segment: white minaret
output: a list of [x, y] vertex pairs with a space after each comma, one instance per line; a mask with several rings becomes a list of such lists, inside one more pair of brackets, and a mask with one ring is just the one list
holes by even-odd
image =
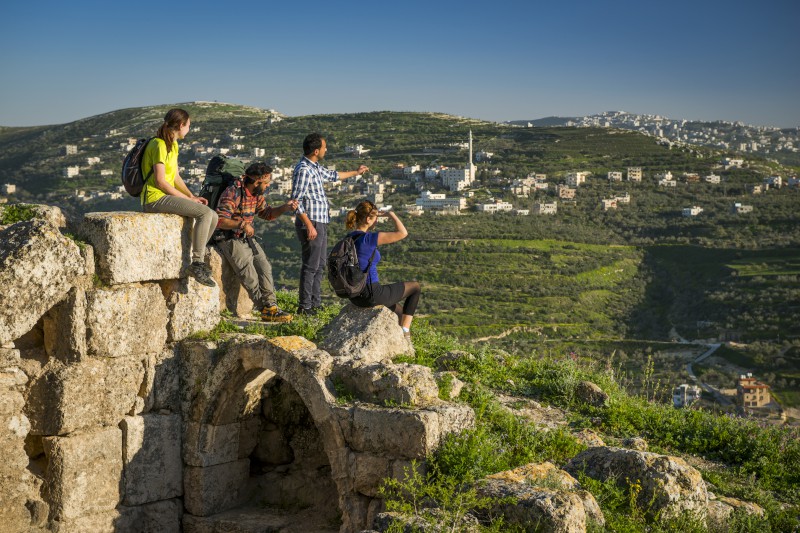
[[469, 184], [473, 183], [475, 180], [475, 170], [473, 164], [473, 149], [472, 136], [472, 132], [473, 131], [469, 130], [469, 157], [468, 161], [469, 177]]

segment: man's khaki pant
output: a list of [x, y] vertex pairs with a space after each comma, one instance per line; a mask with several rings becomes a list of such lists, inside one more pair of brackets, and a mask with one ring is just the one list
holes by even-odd
[[237, 273], [242, 284], [258, 311], [264, 308], [277, 305], [274, 289], [271, 265], [261, 247], [255, 239], [244, 240], [234, 239], [229, 239], [214, 243], [222, 254]]

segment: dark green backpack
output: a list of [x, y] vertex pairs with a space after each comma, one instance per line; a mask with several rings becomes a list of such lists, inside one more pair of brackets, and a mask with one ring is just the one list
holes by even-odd
[[220, 154], [213, 156], [208, 165], [204, 181], [199, 195], [207, 200], [209, 209], [216, 210], [220, 196], [225, 189], [236, 182], [245, 172], [245, 164], [239, 159]]

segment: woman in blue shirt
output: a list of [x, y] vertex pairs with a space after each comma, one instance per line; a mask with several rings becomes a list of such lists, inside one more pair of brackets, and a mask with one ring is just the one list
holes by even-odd
[[376, 224], [379, 212], [375, 205], [369, 201], [362, 201], [355, 209], [348, 212], [346, 219], [347, 228], [352, 230], [349, 235], [356, 237], [355, 246], [358, 253], [359, 264], [365, 273], [369, 267], [368, 278], [368, 288], [359, 296], [349, 300], [358, 307], [372, 307], [378, 305], [384, 305], [396, 313], [405, 336], [410, 337], [409, 329], [420, 298], [421, 290], [419, 283], [415, 281], [399, 282], [384, 285], [380, 284], [377, 269], [381, 256], [378, 246], [399, 241], [407, 237], [408, 233], [405, 227], [393, 211], [384, 212], [394, 221], [395, 231], [370, 231]]

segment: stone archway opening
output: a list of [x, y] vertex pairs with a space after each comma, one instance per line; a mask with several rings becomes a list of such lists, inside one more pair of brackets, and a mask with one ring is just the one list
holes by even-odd
[[269, 367], [286, 371], [286, 360], [272, 365], [263, 357], [252, 357], [262, 346], [238, 346], [228, 351], [209, 373], [206, 383], [218, 383], [210, 394], [205, 394], [190, 407], [191, 417], [202, 421], [188, 423], [185, 439], [185, 506], [184, 525], [199, 531], [264, 531], [273, 529], [283, 531], [339, 531], [342, 523], [340, 499], [325, 444], [331, 437], [322, 433], [309, 408], [308, 389], [304, 398], [286, 375], [279, 375]]

